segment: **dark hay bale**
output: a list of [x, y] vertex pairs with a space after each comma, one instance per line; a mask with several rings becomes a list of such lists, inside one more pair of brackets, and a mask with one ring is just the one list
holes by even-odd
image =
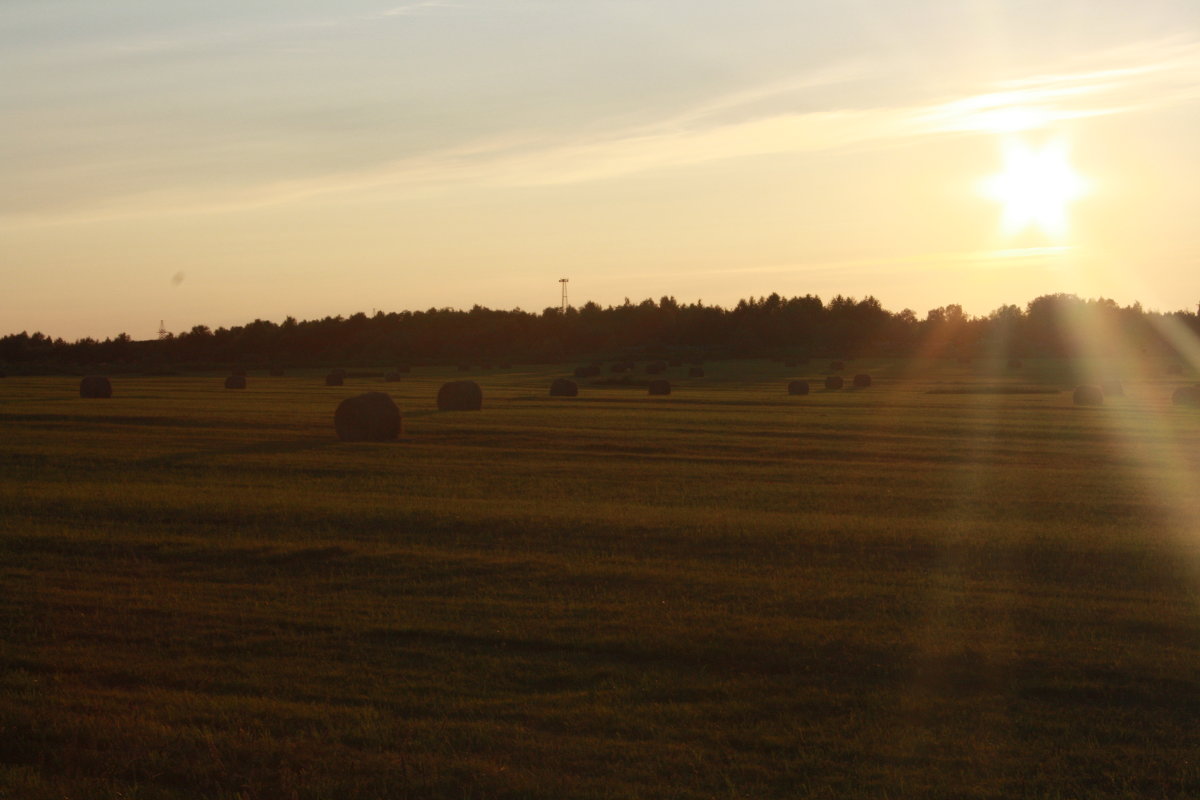
[[328, 374], [325, 379], [325, 386], [342, 386], [344, 383], [344, 371], [335, 371]]
[[561, 397], [576, 397], [578, 394], [578, 387], [575, 382], [565, 378], [557, 378], [552, 382], [549, 392], [550, 396]]
[[808, 381], [804, 380], [793, 380], [788, 383], [788, 395], [805, 395], [809, 394], [810, 388]]
[[402, 374], [398, 371], [388, 372], [384, 377], [385, 382], [397, 382], [402, 380]]
[[87, 376], [82, 379], [79, 388], [80, 398], [102, 399], [111, 398], [112, 394], [112, 387], [108, 378], [103, 376]]
[[573, 375], [578, 378], [583, 378], [599, 376], [601, 373], [601, 366], [594, 364], [589, 365], [582, 365], [575, 368]]
[[700, 378], [705, 377], [705, 370], [701, 367], [696, 366], [689, 368], [689, 377], [696, 378]]
[[1020, 359], [1013, 358], [1009, 360], [1007, 365], [1009, 369], [1020, 369], [1023, 365]]
[[396, 439], [401, 431], [401, 415], [396, 405], [387, 394], [379, 392], [370, 392], [343, 400], [335, 410], [334, 423], [338, 438], [342, 441], [352, 442], [359, 441], [384, 441]]
[[1175, 390], [1172, 396], [1172, 400], [1173, 404], [1179, 406], [1200, 407], [1200, 386], [1193, 386], [1191, 387], [1181, 387]]
[[1119, 380], [1110, 380], [1101, 382], [1100, 387], [1105, 396], [1124, 396], [1123, 383]]
[[1104, 393], [1100, 386], [1085, 384], [1075, 388], [1073, 395], [1073, 400], [1076, 405], [1089, 405], [1094, 406], [1103, 405], [1104, 401]]
[[829, 370], [832, 372], [840, 371], [844, 369], [845, 365], [843, 361], [832, 361], [829, 366]]
[[466, 380], [446, 382], [440, 389], [437, 396], [437, 405], [439, 410], [480, 410], [482, 406], [482, 391], [477, 382]]
[[246, 377], [243, 375], [234, 374], [225, 378], [224, 385], [225, 389], [246, 389]]
[[843, 388], [844, 384], [843, 379], [839, 376], [833, 375], [835, 376], [828, 376], [825, 380], [825, 386], [826, 390], [839, 390]]
[[1166, 374], [1171, 375], [1183, 375], [1183, 370], [1182, 365], [1175, 363], [1171, 363], [1166, 368]]
[[662, 379], [657, 379], [649, 382], [648, 387], [648, 393], [651, 395], [669, 395], [671, 392], [671, 386], [668, 380]]
[[856, 374], [853, 379], [853, 384], [854, 388], [867, 388], [871, 386], [872, 380], [870, 376], [866, 374]]

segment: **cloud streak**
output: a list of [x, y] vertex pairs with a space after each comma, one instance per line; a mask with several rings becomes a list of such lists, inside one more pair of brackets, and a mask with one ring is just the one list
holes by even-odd
[[[1076, 69], [1014, 79], [984, 87], [979, 93], [914, 105], [866, 108], [832, 108], [802, 112], [777, 110], [798, 104], [808, 91], [867, 78], [863, 65], [845, 66], [716, 98], [653, 123], [570, 140], [516, 135], [399, 159], [372, 168], [245, 186], [235, 190], [168, 190], [120, 199], [108, 207], [83, 213], [89, 219], [146, 214], [216, 213], [300, 201], [317, 196], [377, 190], [388, 186], [403, 190], [473, 184], [488, 186], [549, 186], [608, 180], [647, 172], [685, 168], [723, 160], [772, 155], [797, 154], [913, 142], [937, 136], [998, 133], [1049, 127], [1066, 121], [1151, 110], [1200, 100], [1200, 40], [1176, 38], [1135, 45], [1098, 55]], [[385, 13], [400, 15], [453, 4], [437, 0], [400, 5]], [[36, 222], [38, 218], [9, 216], [8, 224]], [[41, 221], [55, 222], [51, 214]]]

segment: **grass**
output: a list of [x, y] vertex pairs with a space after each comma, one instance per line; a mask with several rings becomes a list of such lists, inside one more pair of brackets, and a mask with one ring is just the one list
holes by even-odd
[[[319, 374], [249, 379], [246, 391], [224, 391], [219, 377], [115, 379], [112, 400], [81, 400], [68, 378], [6, 378], [0, 385], [0, 798], [570, 798], [1191, 797], [1200, 795], [1200, 694], [1199, 414], [1170, 406], [1171, 381], [1139, 376], [1102, 408], [1075, 408], [1068, 392], [929, 394], [945, 386], [1054, 386], [1055, 364], [1035, 363], [1020, 377], [993, 367], [877, 362], [850, 365], [875, 377], [872, 388], [787, 397], [786, 379], [820, 377], [755, 361], [708, 364], [703, 380], [671, 375], [673, 395], [582, 381], [579, 398], [548, 398], [549, 368], [481, 373], [483, 412], [437, 413], [433, 397], [455, 370], [418, 369], [397, 384], [365, 378], [326, 388]], [[390, 392], [404, 413], [405, 435], [396, 443], [338, 443], [331, 420], [338, 399], [372, 388]]]

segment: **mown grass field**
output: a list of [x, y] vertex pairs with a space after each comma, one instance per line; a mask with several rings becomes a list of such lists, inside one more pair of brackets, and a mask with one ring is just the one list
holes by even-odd
[[[1074, 407], [1069, 391], [997, 394], [980, 387], [1061, 389], [1061, 364], [1029, 364], [1019, 376], [980, 366], [854, 362], [847, 371], [873, 374], [872, 388], [787, 397], [785, 380], [820, 375], [761, 362], [708, 364], [706, 379], [673, 378], [671, 397], [647, 398], [644, 389], [583, 384], [578, 399], [548, 398], [549, 367], [475, 373], [486, 397], [483, 412], [436, 412], [436, 387], [463, 374], [419, 368], [399, 384], [351, 377], [343, 388], [324, 387], [316, 374], [271, 378], [251, 373], [246, 391], [223, 390], [220, 377], [115, 378], [112, 400], [80, 400], [73, 378], [3, 378], [0, 390], [0, 798], [46, 798], [1083, 798], [1200, 797], [1200, 411], [1171, 407], [1173, 380], [1140, 373], [1101, 408]], [[331, 417], [339, 399], [374, 388], [390, 392], [405, 415], [399, 442], [346, 444], [335, 440]]]

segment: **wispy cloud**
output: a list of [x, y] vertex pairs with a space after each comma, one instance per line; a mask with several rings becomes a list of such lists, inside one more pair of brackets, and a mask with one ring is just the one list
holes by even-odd
[[[246, 186], [230, 191], [168, 190], [126, 199], [92, 216], [219, 212], [297, 201], [321, 195], [369, 191], [391, 186], [403, 189], [470, 184], [500, 186], [558, 185], [611, 179], [654, 170], [675, 169], [723, 160], [775, 154], [799, 154], [856, 147], [887, 146], [939, 136], [1032, 129], [1083, 118], [1137, 112], [1200, 100], [1200, 39], [1179, 38], [1139, 44], [1095, 56], [1071, 70], [1021, 77], [986, 87], [976, 94], [905, 106], [788, 111], [778, 109], [802, 104], [811, 90], [868, 78], [863, 65], [844, 66], [711, 99], [651, 123], [578, 138], [511, 135], [451, 149], [415, 155], [363, 169]], [[392, 8], [397, 13], [452, 5], [444, 0], [425, 0]]]
[[463, 4], [442, 0], [416, 0], [418, 1], [405, 3], [380, 12], [380, 16], [388, 17], [403, 16], [411, 16], [423, 14], [439, 8], [461, 8]]

